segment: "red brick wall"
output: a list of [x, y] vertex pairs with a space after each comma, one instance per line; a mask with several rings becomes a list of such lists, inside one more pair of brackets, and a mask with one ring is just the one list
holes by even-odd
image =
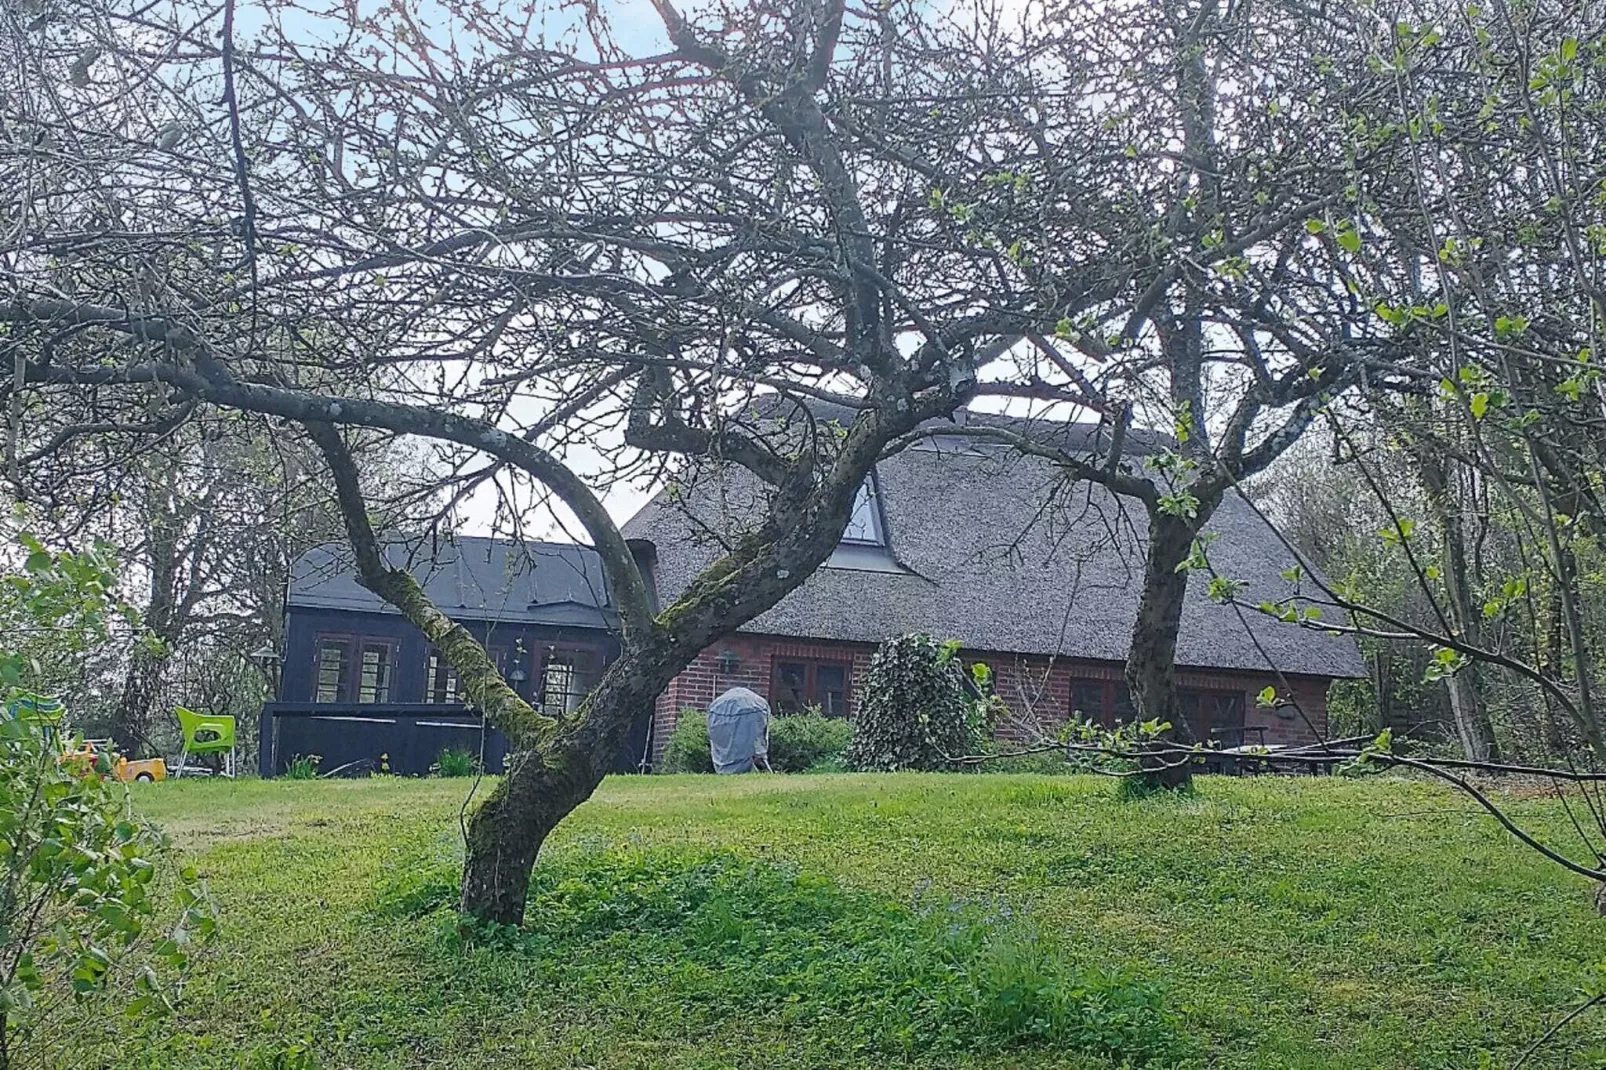
[[[874, 645], [765, 636], [736, 635], [703, 651], [661, 694], [654, 709], [653, 760], [657, 764], [682, 708], [706, 709], [712, 699], [730, 687], [743, 686], [769, 698], [775, 660], [793, 658], [851, 662], [848, 708], [851, 717]], [[1012, 713], [999, 728], [999, 737], [1018, 740], [1053, 733], [1068, 716], [1073, 679], [1121, 680], [1123, 664], [1115, 662], [966, 651], [964, 661], [984, 661], [994, 670], [996, 689]], [[1274, 675], [1179, 668], [1178, 686], [1245, 693], [1245, 726], [1264, 725], [1266, 744], [1313, 742], [1316, 734], [1293, 709], [1277, 711], [1256, 707], [1255, 698], [1269, 684], [1287, 699]], [[1326, 678], [1290, 677], [1295, 701], [1319, 731], [1326, 730]], [[735, 671], [723, 672], [718, 667], [719, 656], [727, 650], [737, 658]]]

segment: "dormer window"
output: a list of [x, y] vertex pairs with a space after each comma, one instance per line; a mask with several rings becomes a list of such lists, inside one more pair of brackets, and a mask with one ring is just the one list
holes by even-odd
[[860, 546], [883, 546], [888, 545], [872, 472], [860, 487], [855, 498], [852, 514], [841, 538], [841, 545]]
[[826, 567], [851, 570], [898, 573], [905, 571], [892, 556], [878, 485], [873, 471], [865, 480], [856, 494], [850, 519], [837, 546], [826, 563]]

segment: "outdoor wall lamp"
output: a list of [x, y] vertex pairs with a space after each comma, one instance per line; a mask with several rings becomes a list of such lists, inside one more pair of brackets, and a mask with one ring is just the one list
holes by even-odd
[[721, 674], [729, 675], [735, 672], [740, 666], [740, 661], [736, 653], [728, 648], [724, 648], [716, 658], [716, 667]]

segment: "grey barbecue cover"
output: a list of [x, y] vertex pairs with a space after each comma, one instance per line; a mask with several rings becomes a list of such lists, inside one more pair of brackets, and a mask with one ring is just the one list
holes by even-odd
[[708, 724], [711, 756], [716, 772], [722, 774], [736, 774], [754, 771], [756, 756], [767, 756], [769, 707], [765, 699], [747, 688], [738, 687], [728, 690], [713, 700], [709, 707]]

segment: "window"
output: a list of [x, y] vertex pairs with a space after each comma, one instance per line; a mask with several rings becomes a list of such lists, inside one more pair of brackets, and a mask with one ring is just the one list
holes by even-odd
[[1105, 683], [1101, 681], [1073, 681], [1071, 685], [1071, 714], [1073, 718], [1103, 724], [1105, 716]]
[[868, 476], [857, 492], [851, 517], [841, 538], [841, 543], [870, 546], [886, 546], [886, 539], [873, 474]]
[[349, 645], [344, 641], [339, 640], [319, 639], [317, 646], [315, 702], [340, 702], [344, 697], [348, 671], [348, 659]]
[[1071, 683], [1071, 714], [1108, 728], [1133, 721], [1136, 717], [1128, 689], [1123, 681], [1084, 679], [1073, 679]]
[[540, 704], [545, 713], [567, 713], [577, 710], [596, 683], [597, 674], [595, 659], [591, 652], [576, 650], [550, 650], [546, 657], [541, 679]]
[[789, 661], [776, 663], [774, 684], [772, 691], [772, 704], [778, 712], [795, 712], [803, 709], [807, 702], [807, 685], [808, 667], [806, 663]]
[[385, 703], [389, 701], [391, 673], [393, 664], [393, 647], [388, 643], [366, 643], [361, 644], [361, 663], [358, 685], [357, 703]]
[[392, 677], [395, 667], [395, 642], [389, 639], [356, 637], [348, 635], [320, 635], [315, 640], [315, 701], [323, 703], [385, 703], [390, 701]]
[[543, 680], [541, 704], [544, 710], [567, 711], [570, 697], [575, 690], [575, 668], [571, 658], [566, 655], [554, 655], [548, 659]]
[[790, 659], [775, 661], [770, 699], [776, 713], [799, 713], [811, 706], [818, 706], [821, 713], [831, 717], [845, 717], [848, 713], [850, 667], [845, 663]]
[[1197, 742], [1219, 742], [1226, 746], [1239, 746], [1244, 743], [1245, 711], [1245, 697], [1244, 692], [1215, 691], [1184, 689], [1179, 692], [1179, 702], [1184, 717]]
[[815, 667], [816, 678], [815, 691], [815, 700], [824, 715], [830, 717], [846, 717], [847, 667], [841, 664], [820, 664]]
[[454, 670], [439, 651], [431, 651], [428, 660], [424, 701], [430, 703], [456, 703], [461, 701], [461, 686]]

